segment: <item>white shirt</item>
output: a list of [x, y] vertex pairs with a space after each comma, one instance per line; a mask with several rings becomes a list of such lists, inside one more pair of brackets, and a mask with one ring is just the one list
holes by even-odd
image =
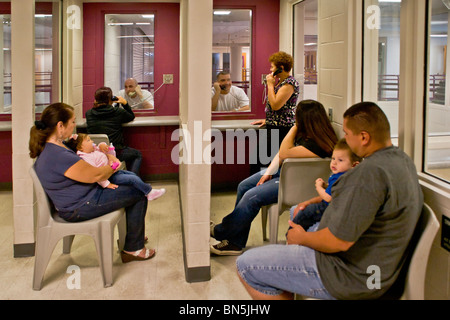
[[142, 104], [143, 101], [148, 101], [153, 107], [152, 109], [154, 109], [154, 100], [153, 95], [147, 90], [143, 90], [141, 89], [143, 96], [141, 99], [137, 93], [134, 97], [132, 97], [128, 96], [125, 91], [125, 89], [123, 89], [119, 91], [117, 95], [122, 97], [126, 99], [131, 108], [136, 109], [134, 108], [143, 109]]
[[[225, 94], [220, 94], [216, 110], [214, 111], [235, 111], [235, 109], [250, 105], [249, 104], [249, 99], [243, 89], [235, 86], [231, 86], [229, 93]], [[215, 90], [212, 86], [212, 94], [211, 99], [215, 94]]]

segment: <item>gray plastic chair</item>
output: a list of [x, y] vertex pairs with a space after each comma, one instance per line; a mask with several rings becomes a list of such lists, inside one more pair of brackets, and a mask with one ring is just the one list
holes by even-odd
[[53, 205], [45, 192], [33, 167], [30, 167], [30, 174], [34, 185], [37, 203], [37, 220], [36, 243], [35, 261], [33, 281], [33, 290], [40, 290], [42, 286], [44, 274], [54, 249], [59, 240], [63, 238], [63, 253], [69, 254], [75, 234], [90, 235], [94, 240], [98, 255], [100, 267], [103, 279], [104, 287], [112, 286], [113, 282], [112, 263], [113, 265], [113, 248], [114, 228], [116, 224], [118, 225], [119, 237], [119, 249], [123, 248], [126, 232], [126, 221], [123, 209], [118, 210], [94, 219], [86, 221], [74, 223], [67, 222], [60, 218], [56, 212]]
[[267, 241], [266, 230], [267, 220], [269, 217], [269, 240], [272, 244], [277, 243], [278, 233], [278, 225], [279, 217], [284, 211], [301, 202], [317, 196], [315, 185], [315, 181], [319, 177], [327, 181], [331, 173], [330, 168], [330, 158], [289, 158], [284, 160], [281, 169], [279, 183], [278, 203], [262, 207], [262, 223], [263, 239]]
[[97, 145], [102, 142], [104, 142], [109, 145], [109, 139], [107, 135], [105, 134], [89, 134], [89, 135], [94, 143]]

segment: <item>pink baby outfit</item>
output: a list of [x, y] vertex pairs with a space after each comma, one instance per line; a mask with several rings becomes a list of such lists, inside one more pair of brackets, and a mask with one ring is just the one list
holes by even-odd
[[[96, 145], [94, 145], [95, 149], [96, 150], [90, 153], [86, 153], [81, 151], [77, 151], [77, 155], [93, 166], [95, 167], [99, 167], [107, 165], [109, 165], [109, 161], [107, 155], [99, 150], [99, 147]], [[100, 185], [104, 188], [105, 188], [110, 184], [110, 180], [104, 180], [97, 183]], [[110, 149], [107, 153], [114, 156], [117, 156], [116, 155], [115, 151]], [[99, 144], [105, 144], [106, 146], [106, 143], [102, 142]]]

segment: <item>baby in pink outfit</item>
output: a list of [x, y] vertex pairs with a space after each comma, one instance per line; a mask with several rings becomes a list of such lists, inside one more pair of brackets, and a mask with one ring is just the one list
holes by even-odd
[[[118, 166], [120, 162], [116, 157], [115, 151], [110, 149], [107, 144], [103, 142], [96, 146], [87, 134], [82, 133], [73, 135], [66, 145], [80, 156], [80, 157], [93, 166], [97, 167], [109, 165], [114, 168]], [[118, 170], [109, 178], [111, 179], [98, 182], [103, 188], [117, 189], [121, 185], [132, 185], [144, 193], [148, 200], [154, 200], [165, 194], [165, 189], [152, 189], [151, 185], [144, 182], [134, 172], [123, 170]]]

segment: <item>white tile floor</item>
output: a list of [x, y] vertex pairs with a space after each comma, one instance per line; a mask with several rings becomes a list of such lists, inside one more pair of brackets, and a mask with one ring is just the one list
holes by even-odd
[[[34, 264], [34, 258], [13, 258], [13, 245], [12, 192], [0, 190], [0, 300], [9, 299], [148, 299], [169, 300], [173, 299], [206, 300], [222, 299], [226, 300], [243, 299], [250, 299], [236, 275], [235, 263], [236, 257], [211, 257], [211, 280], [207, 282], [189, 283], [185, 282], [178, 190], [177, 182], [156, 182], [151, 184], [156, 188], [164, 187], [168, 191], [162, 198], [149, 203], [146, 221], [146, 233], [149, 237], [148, 247], [156, 248], [158, 254], [150, 261], [122, 264], [118, 253], [115, 253], [113, 270], [114, 286], [107, 288], [103, 286], [93, 239], [86, 236], [77, 236], [74, 241], [71, 254], [63, 255], [61, 241], [55, 249], [45, 274], [42, 291], [32, 291], [32, 280]], [[212, 194], [211, 219], [217, 223], [234, 208], [235, 192], [224, 192]], [[253, 223], [247, 248], [263, 245], [261, 230], [261, 218], [258, 216]], [[81, 271], [81, 288], [69, 290], [66, 283], [71, 275], [65, 272], [70, 265], [78, 265]], [[280, 223], [279, 239], [282, 241], [289, 214], [285, 213], [282, 217]]]

